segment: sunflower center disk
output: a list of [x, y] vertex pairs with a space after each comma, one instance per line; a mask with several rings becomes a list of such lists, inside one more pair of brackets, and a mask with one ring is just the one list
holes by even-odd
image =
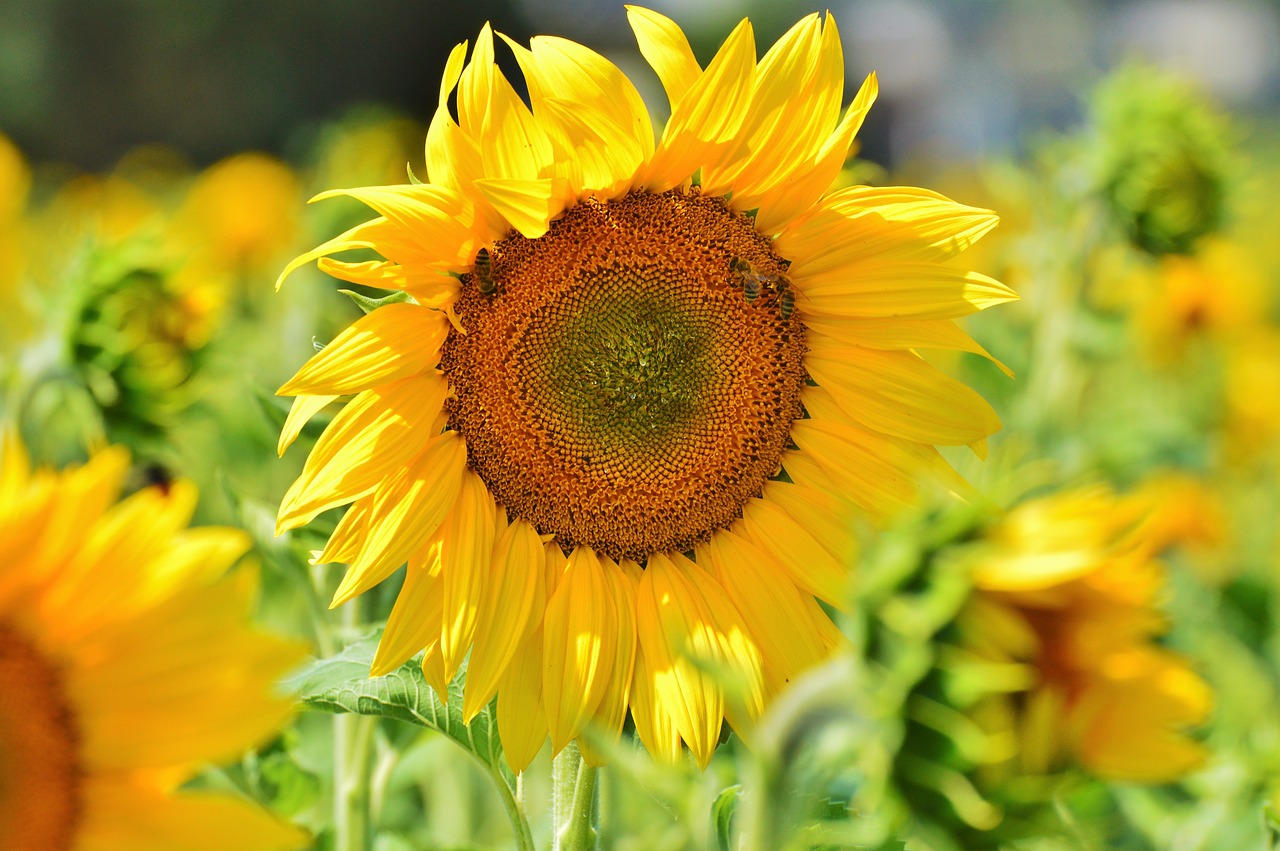
[[[804, 383], [804, 327], [786, 311], [779, 278], [786, 266], [746, 217], [730, 212], [721, 199], [676, 191], [658, 195], [637, 192], [609, 202], [587, 200], [571, 209], [538, 240], [513, 235], [492, 246], [488, 272], [465, 277], [457, 312], [468, 334], [451, 333], [440, 363], [456, 392], [449, 424], [467, 440], [471, 464], [501, 504], [567, 546], [585, 545], [614, 557], [643, 561], [654, 552], [687, 550], [741, 515], [741, 508], [777, 470]], [[735, 258], [765, 282], [750, 300]]]
[[78, 740], [57, 670], [17, 631], [0, 620], [0, 848], [70, 849], [80, 803], [80, 774], [77, 761]]

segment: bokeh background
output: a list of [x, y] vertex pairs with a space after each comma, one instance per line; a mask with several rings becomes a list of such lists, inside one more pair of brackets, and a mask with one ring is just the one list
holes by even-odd
[[[116, 0], [4, 0], [0, 5], [0, 126], [31, 158], [102, 170], [139, 144], [168, 144], [202, 166], [245, 148], [294, 153], [323, 124], [362, 104], [382, 104], [418, 121], [430, 119], [444, 59], [454, 43], [472, 38], [486, 19], [520, 42], [539, 32], [561, 35], [590, 44], [616, 61], [650, 94], [657, 94], [656, 80], [635, 52], [622, 3], [609, 0], [476, 0], [467, 3], [402, 0], [300, 3], [239, 0], [175, 3]], [[1264, 115], [1280, 102], [1280, 5], [1262, 0], [1136, 0], [1125, 2], [1027, 0], [872, 0], [823, 4], [710, 0], [651, 4], [680, 21], [704, 62], [738, 18], [751, 16], [759, 44], [770, 44], [802, 14], [829, 8], [842, 28], [850, 84], [877, 69], [882, 85], [877, 117], [861, 134], [869, 158], [888, 166], [920, 154], [956, 158], [1015, 151], [1046, 129], [1065, 129], [1081, 117], [1081, 94], [1108, 69], [1137, 56], [1197, 80], [1229, 109]]]

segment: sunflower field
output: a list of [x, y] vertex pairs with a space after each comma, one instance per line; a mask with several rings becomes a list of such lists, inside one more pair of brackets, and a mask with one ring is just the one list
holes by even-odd
[[[0, 40], [0, 133], [0, 851], [587, 851], [892, 851], [1248, 851], [1280, 848], [1280, 10], [1246, 3], [1071, 4], [846, 2], [820, 14], [788, 3], [481, 2], [307, 12], [220, 2], [172, 10], [16, 0]], [[381, 25], [378, 44], [347, 67], [323, 54], [366, 37]], [[242, 103], [217, 94], [238, 73]]]

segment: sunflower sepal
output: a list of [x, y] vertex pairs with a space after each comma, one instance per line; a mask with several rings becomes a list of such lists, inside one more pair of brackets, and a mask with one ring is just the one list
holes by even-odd
[[367, 315], [380, 307], [390, 304], [401, 303], [417, 303], [409, 293], [402, 291], [393, 292], [379, 298], [372, 298], [348, 289], [339, 289], [338, 292], [346, 296]]

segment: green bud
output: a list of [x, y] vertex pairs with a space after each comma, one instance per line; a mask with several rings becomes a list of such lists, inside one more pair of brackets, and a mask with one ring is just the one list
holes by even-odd
[[1231, 130], [1227, 122], [1201, 95], [1184, 82], [1147, 67], [1133, 66], [1117, 71], [1094, 91], [1089, 108], [1090, 129], [1086, 142], [1092, 185], [1131, 244], [1153, 255], [1190, 252], [1198, 239], [1222, 228], [1228, 179]]

